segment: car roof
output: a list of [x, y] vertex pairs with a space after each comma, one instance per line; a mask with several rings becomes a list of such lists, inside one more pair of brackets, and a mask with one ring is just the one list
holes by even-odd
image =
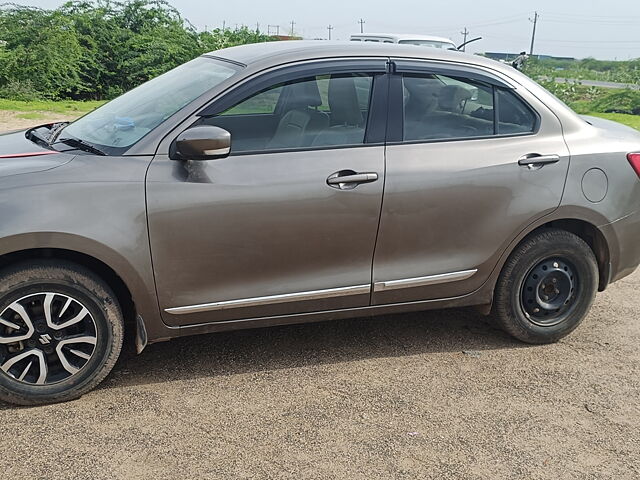
[[458, 51], [430, 48], [425, 48], [421, 46], [390, 43], [312, 40], [301, 41], [280, 41], [251, 44], [231, 47], [211, 52], [205, 55], [226, 59], [250, 67], [263, 67], [274, 66], [291, 62], [326, 58], [345, 57], [399, 57], [453, 62], [487, 66], [494, 69], [504, 70], [504, 65], [499, 62], [475, 55], [468, 54]]
[[362, 34], [355, 34], [351, 35], [351, 38], [390, 38], [394, 39], [398, 41], [407, 40], [418, 40], [435, 41], [449, 43], [453, 44], [452, 40], [448, 38], [430, 35], [410, 34], [379, 33], [364, 33]]

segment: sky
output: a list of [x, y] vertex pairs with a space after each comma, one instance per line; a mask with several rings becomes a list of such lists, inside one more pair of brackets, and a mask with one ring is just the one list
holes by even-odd
[[[470, 39], [481, 35], [484, 39], [470, 45], [467, 52], [519, 52], [530, 48], [533, 24], [530, 20], [536, 10], [539, 15], [534, 53], [540, 54], [581, 58], [589, 57], [623, 60], [640, 57], [640, 0], [542, 0], [530, 2], [498, 0], [458, 0], [454, 1], [400, 0], [323, 0], [316, 2], [307, 1], [246, 0], [220, 1], [216, 0], [169, 0], [198, 30], [245, 25], [275, 34], [278, 26], [280, 34], [290, 34], [292, 20], [294, 33], [305, 38], [328, 38], [328, 26], [332, 26], [331, 37], [335, 40], [348, 40], [350, 35], [360, 31], [359, 20], [364, 20], [364, 33], [409, 33], [445, 36], [460, 44], [463, 38], [462, 31], [467, 27]], [[16, 4], [52, 8], [62, 5], [63, 0], [12, 0]]]

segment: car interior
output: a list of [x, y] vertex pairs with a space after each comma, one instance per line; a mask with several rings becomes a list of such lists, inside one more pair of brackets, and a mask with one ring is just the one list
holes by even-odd
[[[494, 135], [494, 99], [492, 86], [481, 83], [434, 75], [426, 76], [404, 76], [405, 140], [420, 140], [473, 137]], [[499, 134], [520, 133], [533, 131], [535, 120], [533, 113], [513, 94], [503, 92], [500, 97]]]
[[[232, 152], [272, 151], [305, 148], [356, 145], [364, 142], [373, 76], [364, 74], [341, 74], [320, 76], [277, 85], [254, 95], [215, 117], [202, 118], [199, 123], [218, 126], [232, 133]], [[405, 75], [404, 80], [404, 140], [411, 141], [492, 136], [496, 134], [494, 123], [494, 87], [480, 82], [437, 75]], [[500, 103], [498, 127], [500, 134], [526, 133], [534, 130], [535, 116], [527, 106], [512, 93], [500, 90], [498, 96]]]
[[370, 99], [372, 77], [368, 75], [330, 75], [279, 85], [257, 94], [244, 101], [218, 116], [209, 118], [203, 118], [199, 123], [218, 126], [232, 133], [232, 152], [271, 150], [280, 150], [338, 145], [351, 145], [363, 143], [364, 139]]

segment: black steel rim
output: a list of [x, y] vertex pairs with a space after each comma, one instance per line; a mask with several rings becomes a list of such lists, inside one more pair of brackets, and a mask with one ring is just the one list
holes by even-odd
[[556, 325], [564, 320], [575, 305], [579, 286], [579, 280], [574, 265], [566, 259], [559, 257], [553, 257], [541, 261], [529, 271], [525, 277], [520, 295], [522, 308], [531, 322], [537, 325], [547, 327]]

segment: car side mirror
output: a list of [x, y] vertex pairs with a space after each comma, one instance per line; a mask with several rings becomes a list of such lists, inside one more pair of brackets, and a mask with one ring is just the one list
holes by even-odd
[[175, 152], [178, 159], [183, 160], [208, 160], [224, 158], [230, 154], [231, 146], [231, 133], [219, 127], [207, 125], [203, 125], [190, 128], [181, 133], [175, 140]]

